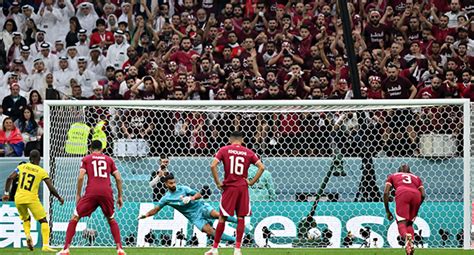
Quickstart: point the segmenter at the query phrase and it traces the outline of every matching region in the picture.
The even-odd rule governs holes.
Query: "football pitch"
[[[293,249],[251,248],[242,248],[243,255],[311,255],[315,254],[328,255],[404,255],[405,253],[403,249],[301,249],[297,248]],[[202,255],[209,249],[192,248],[188,249],[172,248],[126,248],[127,255],[137,255],[141,254],[148,255]],[[420,249],[415,250],[415,255],[444,255],[473,254],[473,250],[449,249]],[[116,254],[116,249],[100,248],[82,248],[80,249],[71,249],[71,255],[99,255]],[[32,252],[26,249],[10,249],[1,249],[0,254],[5,255],[24,255],[49,254],[47,253],[42,253],[40,249],[36,249]],[[219,255],[233,255],[233,249],[227,248],[219,249]]]

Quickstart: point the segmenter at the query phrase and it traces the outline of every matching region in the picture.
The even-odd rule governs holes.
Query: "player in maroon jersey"
[[[417,176],[411,173],[408,165],[404,164],[399,167],[399,172],[389,175],[385,185],[384,194],[384,204],[388,220],[393,220],[393,216],[389,208],[389,200],[390,192],[392,187],[396,190],[395,194],[396,210],[396,218],[400,235],[400,236],[406,240],[406,246],[405,248],[407,255],[411,255],[414,254],[413,238],[414,234],[413,224],[419,209],[425,197],[425,191],[421,179]]]
[[[118,193],[117,196],[117,205],[119,209],[123,206],[122,189],[122,181],[121,176],[112,158],[102,153],[102,142],[98,140],[94,140],[91,144],[92,153],[86,156],[82,160],[77,184],[76,201],[76,208],[67,228],[65,244],[63,250],[57,254],[62,255],[69,255],[69,247],[76,231],[76,226],[80,218],[90,216],[100,206],[102,211],[108,222],[117,248],[117,255],[126,255],[122,248],[119,226],[114,218],[114,205],[113,192],[110,179],[111,174],[115,179]],[[85,175],[88,175],[85,193],[82,197],[81,193]]]
[[[242,255],[240,248],[245,226],[244,217],[251,215],[250,201],[248,187],[253,185],[258,181],[264,170],[264,165],[253,151],[243,146],[243,134],[238,131],[233,131],[230,136],[230,144],[219,149],[211,165],[211,169],[214,180],[218,188],[223,190],[220,205],[220,215],[218,224],[216,230],[213,247],[212,249],[205,253],[205,255],[218,255],[218,246],[225,228],[225,222],[227,217],[236,215],[238,219],[237,227],[236,240],[234,255]],[[248,179],[248,169],[251,164],[255,164],[258,168],[257,174],[250,182]],[[218,177],[217,166],[222,160],[224,167],[224,181],[222,184]]]

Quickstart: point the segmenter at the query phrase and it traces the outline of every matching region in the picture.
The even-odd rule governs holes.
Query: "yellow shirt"
[[[27,163],[17,167],[16,172],[18,173],[19,179],[17,191],[15,195],[15,204],[23,204],[35,202],[39,201],[38,193],[40,185],[42,180],[49,178],[48,173],[41,167],[37,165],[31,163]]]

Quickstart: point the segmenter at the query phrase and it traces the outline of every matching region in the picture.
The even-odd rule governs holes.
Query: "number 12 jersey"
[[[81,169],[85,169],[88,179],[86,188],[85,195],[108,196],[113,197],[113,193],[111,185],[110,176],[112,174],[116,171],[118,171],[113,159],[108,156],[101,153],[93,153],[86,156],[82,159],[81,165]]]

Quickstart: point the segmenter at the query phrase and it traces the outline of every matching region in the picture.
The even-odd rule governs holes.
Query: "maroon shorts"
[[[80,217],[85,217],[89,216],[100,206],[104,215],[109,218],[112,218],[114,214],[114,202],[113,197],[107,196],[96,196],[90,195],[92,196],[84,195],[79,201],[76,207],[75,214]]]
[[[251,214],[250,201],[248,187],[246,186],[241,186],[237,187],[225,187],[221,197],[220,206],[220,214],[223,216],[234,216],[234,211],[237,216],[241,217],[250,216]]]
[[[418,192],[404,192],[400,194],[399,194],[395,197],[396,207],[396,215],[397,221],[407,220],[408,221],[414,221],[416,217],[421,204],[421,194]]]

